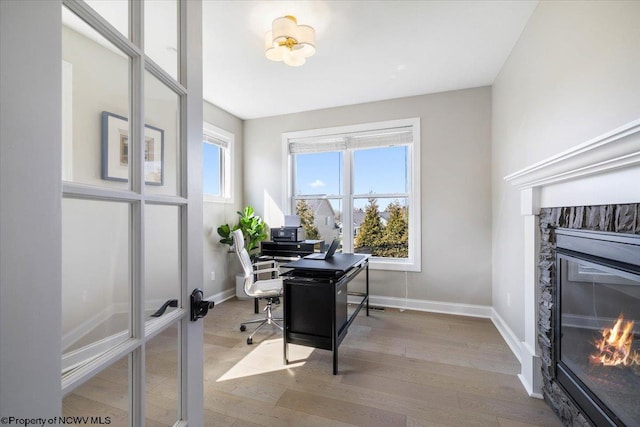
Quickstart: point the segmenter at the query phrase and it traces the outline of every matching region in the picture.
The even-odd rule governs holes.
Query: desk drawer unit
[[[342,281],[330,283],[312,283],[290,279],[285,281],[285,293],[287,300],[286,308],[287,324],[287,333],[291,342],[303,345],[309,345],[330,350],[332,349],[332,329],[335,325],[337,333],[347,324],[347,295],[346,282]],[[335,315],[335,323],[331,320]]]

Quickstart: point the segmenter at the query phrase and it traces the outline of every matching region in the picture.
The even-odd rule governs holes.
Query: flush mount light
[[[304,64],[307,58],[315,54],[316,50],[315,45],[315,31],[311,26],[305,25],[298,25],[295,17],[288,15],[274,20],[272,24],[272,30],[267,32],[265,36],[265,54],[268,59],[275,61],[281,61],[290,66],[300,66]]]

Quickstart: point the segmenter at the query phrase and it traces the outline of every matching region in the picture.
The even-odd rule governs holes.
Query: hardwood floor
[[[275,329],[256,335],[252,347],[245,344],[246,333],[238,332],[239,320],[251,317],[252,302],[232,300],[218,305],[205,320],[205,416],[209,425],[232,426],[256,425],[363,426],[561,426],[559,420],[543,401],[528,397],[517,377],[520,366],[490,320],[392,309],[373,311],[368,319],[361,311],[340,348],[339,376],[332,376],[331,352],[292,345],[293,359],[300,362],[289,369],[282,366],[282,339]]]
[[[233,299],[216,306],[205,319],[205,350],[204,419],[207,426],[485,426],[514,427],[537,426],[561,426],[560,421],[543,401],[528,397],[518,379],[519,365],[490,320],[392,309],[373,311],[368,319],[361,311],[340,348],[339,376],[332,375],[331,352],[306,347],[290,346],[292,364],[286,367],[282,363],[282,337],[277,329],[267,327],[255,336],[253,345],[246,345],[247,332],[239,332],[239,322],[253,317],[253,302]],[[164,382],[161,375],[168,362],[158,346],[147,360],[152,377],[147,379],[147,425],[172,425],[169,408],[177,408],[175,381],[175,369],[166,369],[172,374]],[[113,406],[103,390],[108,370],[64,399],[65,416],[82,412],[105,414],[105,406],[122,411],[122,393],[115,393]],[[99,412],[87,401],[97,401],[103,406]],[[163,369],[152,368],[153,363],[163,363]]]

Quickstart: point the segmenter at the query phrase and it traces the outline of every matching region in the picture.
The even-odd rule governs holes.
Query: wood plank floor
[[[204,358],[205,365],[204,404],[204,419],[207,426],[487,426],[512,427],[541,426],[561,426],[560,421],[543,401],[528,397],[517,377],[519,365],[490,320],[392,309],[371,312],[370,318],[360,313],[340,348],[339,375],[332,375],[331,352],[300,346],[290,346],[292,364],[286,367],[282,363],[282,337],[278,329],[266,327],[254,337],[254,345],[246,345],[247,332],[239,332],[239,322],[253,317],[253,302],[233,299],[216,306],[205,319]],[[163,337],[147,358],[148,370],[153,373],[147,380],[147,426],[171,425],[172,414],[177,406],[175,383],[175,361],[161,351],[163,344],[170,347],[171,337]],[[121,382],[113,381],[110,368],[65,398],[64,415],[107,415],[111,413],[118,423],[124,419],[122,411],[126,406]],[[104,391],[109,380],[119,387],[112,398]],[[164,380],[161,375],[165,370],[170,373]],[[162,364],[161,369],[153,368],[154,363]]]
[[[282,367],[282,341],[279,331],[273,328],[257,335],[251,347],[244,342],[248,333],[238,331],[239,321],[252,317],[252,302],[234,300],[218,305],[205,320],[205,416],[209,425],[232,426],[258,425],[271,426],[291,425],[296,426],[492,426],[510,427],[527,426],[561,426],[559,420],[542,400],[529,398],[517,377],[520,366],[490,320],[392,309],[371,312],[370,318],[360,313],[340,348],[339,376],[332,376],[331,352],[291,345],[292,359],[299,362],[288,368]]]

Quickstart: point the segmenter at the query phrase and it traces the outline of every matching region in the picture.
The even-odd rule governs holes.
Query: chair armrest
[[[272,260],[267,260],[269,261],[262,261],[254,262],[253,264],[255,269],[255,266],[268,265],[270,265],[274,267],[275,269],[276,261]]]

